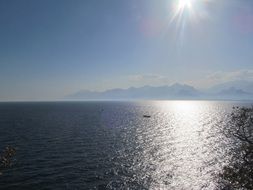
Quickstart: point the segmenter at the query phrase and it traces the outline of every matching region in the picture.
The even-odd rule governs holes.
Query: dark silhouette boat
[[[152,116],[148,115],[143,115],[144,118],[150,118]]]

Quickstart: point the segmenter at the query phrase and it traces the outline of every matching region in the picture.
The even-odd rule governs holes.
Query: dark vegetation
[[[7,146],[2,152],[0,155],[0,174],[2,174],[3,170],[11,166],[12,160],[12,159],[16,152],[16,149],[10,146]]]
[[[220,176],[221,189],[226,190],[242,189],[247,190],[253,190],[253,108],[248,108],[242,107],[244,108],[235,107],[233,110],[229,124],[225,132],[227,136],[231,141],[231,148],[230,146],[231,159],[229,164],[223,168],[223,171]]]

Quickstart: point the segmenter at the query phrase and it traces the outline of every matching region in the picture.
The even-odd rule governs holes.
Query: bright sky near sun
[[[156,85],[168,85],[176,82],[189,84],[199,88],[209,87],[220,82],[232,79],[233,73],[241,73],[243,80],[252,80],[253,70],[253,1],[248,0],[115,0],[97,1],[93,0],[0,0],[0,101],[13,100],[45,100],[56,99],[83,89],[96,90],[103,90],[111,88],[126,88],[131,86]],[[249,79],[244,76],[245,72],[250,73]],[[214,78],[218,72],[220,78]]]

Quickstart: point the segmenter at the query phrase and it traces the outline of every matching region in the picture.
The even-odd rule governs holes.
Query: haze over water
[[[78,102],[0,103],[0,142],[1,148],[7,145],[11,145],[17,148],[17,153],[12,167],[4,172],[0,179],[0,186],[4,189],[130,189],[215,189],[217,185],[217,175],[230,158],[226,151],[228,143],[222,132],[228,120],[232,107],[237,105],[250,106],[250,103],[244,102],[185,101],[148,101],[146,102]],[[152,116],[144,119],[144,114]]]

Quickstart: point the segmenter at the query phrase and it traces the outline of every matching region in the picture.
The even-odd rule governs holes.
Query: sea
[[[222,131],[227,127],[234,106],[251,106],[253,102],[223,101],[119,101],[87,101],[84,102],[0,102],[0,151],[9,146],[16,148],[16,153],[12,160],[11,166],[3,170],[0,176],[0,189],[8,190],[19,189],[31,190],[50,189],[54,190],[67,189],[138,189],[198,190],[202,189],[213,190],[218,188],[218,177],[223,167],[227,164],[230,157],[228,151],[229,141]]]

